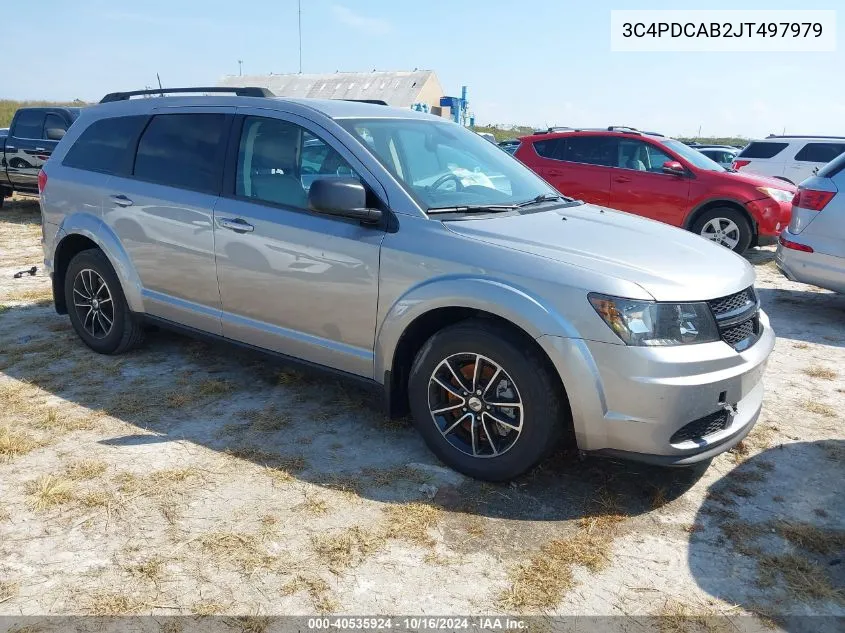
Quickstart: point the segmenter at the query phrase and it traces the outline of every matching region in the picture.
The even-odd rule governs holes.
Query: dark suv
[[[592,203],[632,213],[687,229],[740,253],[752,246],[773,243],[790,221],[792,198],[796,189],[790,183],[762,176],[729,171],[696,150],[676,140],[630,128],[611,127],[606,129],[575,129],[535,134],[523,138],[515,156],[564,194]]]

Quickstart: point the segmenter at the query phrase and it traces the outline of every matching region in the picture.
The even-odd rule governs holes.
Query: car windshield
[[[425,211],[456,207],[511,206],[546,196],[556,198],[559,194],[521,163],[489,141],[458,125],[444,121],[390,118],[386,119],[349,119],[338,121],[361,142],[385,168],[392,172]]]
[[[664,145],[682,157],[691,164],[700,169],[712,171],[727,171],[722,166],[697,150],[688,146],[681,142],[673,139],[668,139],[663,141]]]

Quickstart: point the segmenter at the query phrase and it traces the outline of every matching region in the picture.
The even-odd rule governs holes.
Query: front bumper
[[[792,212],[792,202],[780,202],[767,197],[766,198],[745,203],[748,209],[757,224],[758,244],[763,245],[774,243],[767,238],[777,237],[790,223]]]
[[[775,259],[776,264],[783,274],[792,281],[810,284],[845,294],[845,258],[838,257],[817,252],[810,253],[784,247],[782,244],[778,244]],[[786,230],[782,233],[785,239],[800,244],[806,243],[801,234],[795,235]]]
[[[685,465],[708,459],[731,448],[749,432],[758,418],[763,398],[762,378],[768,358],[774,346],[775,337],[765,313],[760,311],[760,320],[763,330],[758,342],[739,353],[722,341],[698,345],[659,348],[637,347],[547,336],[538,339],[559,372],[570,402],[578,449],[668,465]],[[735,412],[724,428],[703,437],[673,442],[670,438],[688,424],[727,408],[734,408]]]

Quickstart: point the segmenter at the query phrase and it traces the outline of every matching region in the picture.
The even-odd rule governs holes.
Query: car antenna
[[[157,78],[160,90],[162,90],[161,95],[163,98],[164,96],[164,94],[162,84],[160,78],[159,73],[156,73]]]

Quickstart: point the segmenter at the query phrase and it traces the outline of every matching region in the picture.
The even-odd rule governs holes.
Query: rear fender
[[[142,285],[140,280],[128,254],[111,228],[96,216],[86,213],[77,213],[66,216],[60,227],[60,234],[63,234],[62,241],[72,235],[81,235],[91,240],[105,253],[120,280],[121,286],[131,311],[136,312],[143,312]],[[58,251],[61,241],[55,250]]]

